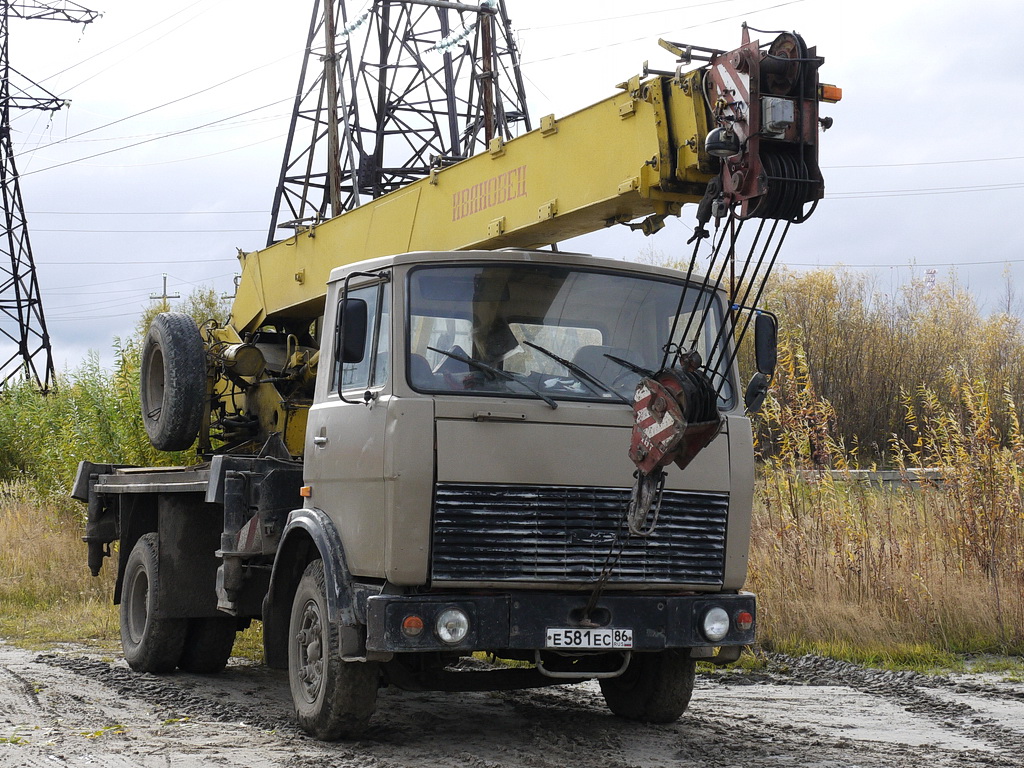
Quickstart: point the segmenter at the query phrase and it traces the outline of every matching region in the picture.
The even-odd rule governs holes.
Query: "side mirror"
[[[777,321],[775,315],[764,312],[758,312],[754,321],[754,342],[756,367],[758,372],[769,378],[774,374],[777,362]]]
[[[343,364],[349,364],[363,362],[365,351],[368,318],[367,301],[357,298],[345,298],[339,304],[339,308],[335,346],[335,362]]]
[[[746,389],[744,396],[744,405],[748,413],[755,413],[759,411],[766,397],[769,387],[769,380],[768,376],[760,372],[756,372],[752,377]]]

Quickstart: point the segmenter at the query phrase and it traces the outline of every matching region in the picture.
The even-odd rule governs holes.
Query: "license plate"
[[[546,647],[556,649],[560,648],[571,650],[600,650],[629,649],[633,647],[633,629],[597,628],[586,629],[576,628],[547,628],[546,633]]]

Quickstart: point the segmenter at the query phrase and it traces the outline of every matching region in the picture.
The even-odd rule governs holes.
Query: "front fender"
[[[287,636],[292,604],[298,583],[308,563],[320,558],[324,565],[328,621],[338,626],[342,657],[360,656],[364,645],[354,604],[351,575],[348,570],[342,542],[334,524],[324,512],[315,508],[304,508],[291,511],[283,531],[272,570],[270,586],[263,607],[265,663],[274,668],[287,668]]]

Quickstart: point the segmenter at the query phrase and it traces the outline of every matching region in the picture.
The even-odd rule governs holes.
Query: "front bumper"
[[[367,652],[397,652],[458,651],[544,650],[548,628],[584,628],[583,613],[589,598],[588,594],[557,595],[520,592],[497,595],[471,595],[459,594],[370,597],[367,602]],[[744,630],[737,626],[737,616],[744,611],[756,617],[755,595],[746,592],[737,594],[663,595],[604,595],[590,615],[592,621],[602,627],[633,630],[633,651],[641,651],[719,646],[739,646],[753,643],[756,621]],[[459,608],[469,617],[469,630],[462,642],[447,645],[435,632],[436,617],[449,608]],[[703,635],[701,628],[704,615],[713,607],[723,608],[730,617],[729,632],[723,639],[712,642]],[[412,638],[402,631],[403,620],[415,615],[422,620],[423,632]]]

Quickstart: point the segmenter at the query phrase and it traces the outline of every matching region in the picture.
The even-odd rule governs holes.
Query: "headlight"
[[[463,642],[469,630],[469,618],[463,611],[457,608],[448,608],[438,616],[435,627],[437,636],[445,643],[453,645]]]
[[[722,607],[713,607],[704,614],[702,625],[702,629],[705,636],[709,641],[716,642],[721,640],[728,634],[730,626],[730,621],[727,613]]]

